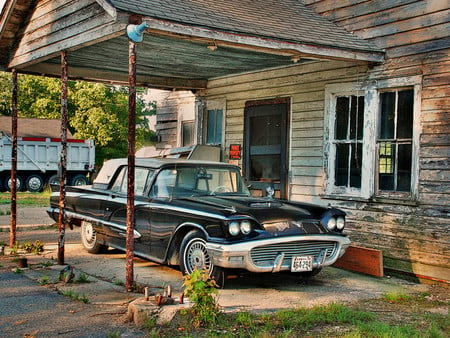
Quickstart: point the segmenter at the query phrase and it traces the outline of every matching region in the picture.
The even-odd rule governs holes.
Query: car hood
[[[225,216],[243,215],[250,216],[262,224],[277,221],[283,221],[303,219],[317,219],[327,209],[310,205],[274,199],[266,198],[234,196],[197,196],[173,200],[172,204],[181,207],[215,213]]]

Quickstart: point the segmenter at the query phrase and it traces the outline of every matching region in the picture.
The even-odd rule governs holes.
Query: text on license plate
[[[294,256],[293,258],[292,256],[291,268],[291,272],[295,272],[312,271],[313,267],[313,256]]]

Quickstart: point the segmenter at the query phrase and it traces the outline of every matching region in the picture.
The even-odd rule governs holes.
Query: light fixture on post
[[[143,40],[144,31],[149,27],[148,23],[144,22],[140,23],[142,24],[136,25],[131,24],[127,26],[127,34],[128,38],[134,42],[142,42]]]

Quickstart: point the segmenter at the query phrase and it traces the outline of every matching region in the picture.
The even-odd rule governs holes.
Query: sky
[[[4,5],[6,1],[7,0],[0,0],[0,13],[1,11],[2,10]]]

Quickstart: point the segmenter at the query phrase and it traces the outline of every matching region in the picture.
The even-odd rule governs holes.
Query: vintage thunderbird
[[[220,284],[224,284],[224,273],[230,269],[243,269],[252,272],[276,272],[285,271],[310,276],[319,272],[323,266],[331,265],[344,253],[350,242],[343,232],[345,224],[345,213],[338,209],[266,197],[252,197],[238,167],[227,163],[174,159],[136,159],[135,172],[135,202],[134,255],[163,264],[178,265],[183,272],[189,273],[198,268],[205,268]],[[97,253],[108,247],[126,250],[127,170],[127,159],[114,159],[106,162],[93,184],[89,186],[67,186],[66,191],[66,204],[65,213],[66,223],[81,227],[81,242],[89,253]],[[59,190],[54,189],[48,213],[54,220],[58,219]]]

